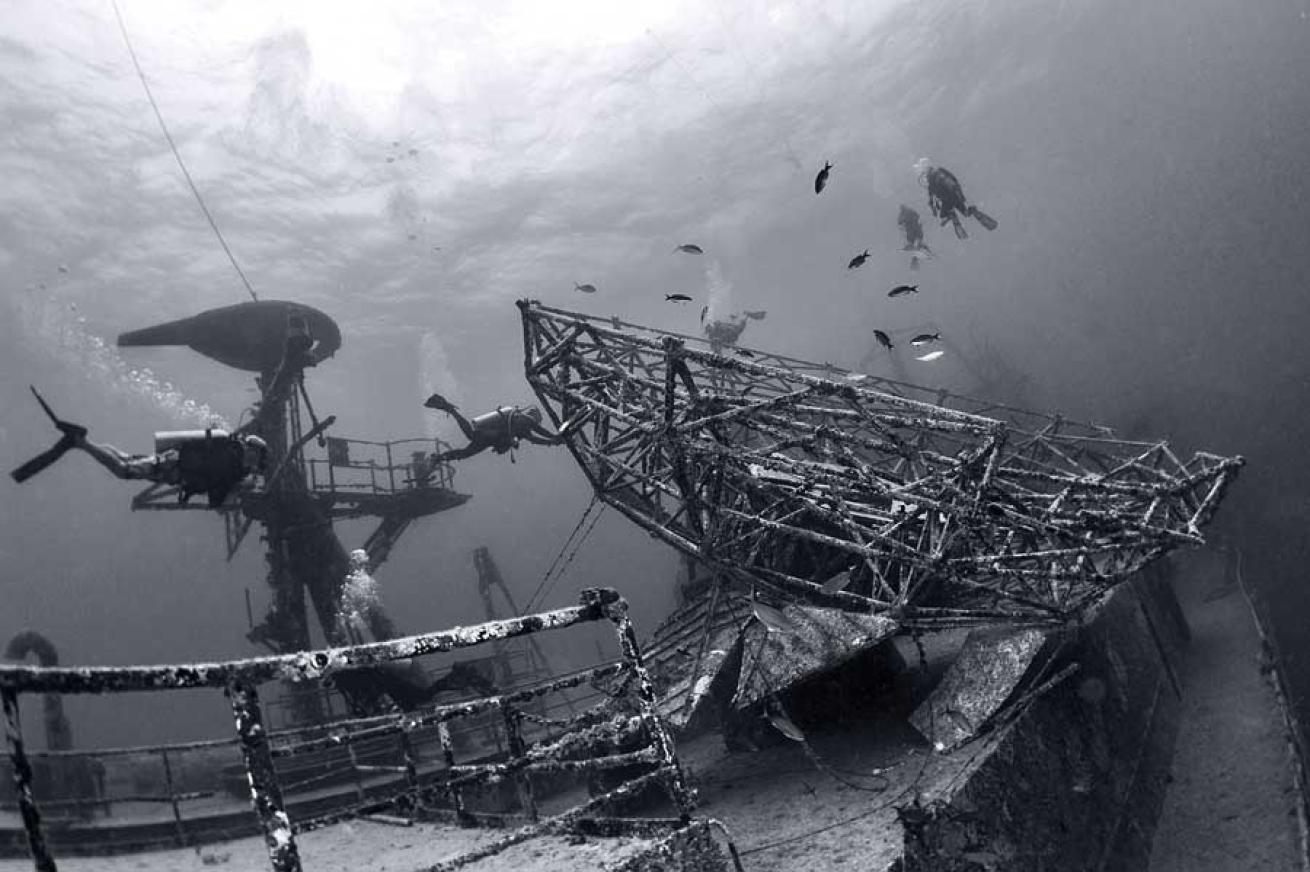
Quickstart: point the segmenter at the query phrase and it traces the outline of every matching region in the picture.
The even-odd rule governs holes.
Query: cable
[[[604,506],[602,505],[601,509],[592,515],[590,523],[578,538],[571,552],[555,574],[554,578],[542,593],[540,598],[532,606],[537,607],[544,598],[552,590],[555,583],[562,578],[603,514]]]
[[[925,753],[919,772],[906,787],[894,796],[859,814],[795,836],[740,851],[741,857],[770,850],[803,840],[845,826],[883,811],[916,789],[931,758],[930,754]]]
[[[560,575],[571,561],[593,526],[600,513],[591,519],[591,526],[583,533],[571,555],[565,561],[565,555],[591,514],[598,501],[598,497],[593,494],[592,499],[552,562],[524,608],[523,614],[531,613],[548,591],[548,585],[553,585],[552,576],[558,568]]]
[[[111,4],[134,66],[166,140],[200,208],[253,301],[258,301],[258,297],[244,273],[241,269],[194,182],[167,127],[138,60],[116,0],[111,0]]]

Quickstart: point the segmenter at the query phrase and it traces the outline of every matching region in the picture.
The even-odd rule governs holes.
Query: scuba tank
[[[495,435],[503,428],[508,433],[512,417],[517,414],[522,414],[516,406],[501,406],[493,411],[473,418],[470,422],[472,429],[480,434]]]
[[[206,494],[210,507],[219,507],[229,492],[246,476],[243,459],[244,449],[226,430],[209,428],[203,430],[161,431],[155,434],[156,455],[176,450],[180,502],[184,504],[195,494]]]
[[[208,428],[204,429],[171,431],[160,431],[155,433],[155,454],[161,454],[169,450],[181,450],[184,446],[211,440],[227,439],[230,435],[226,430]]]

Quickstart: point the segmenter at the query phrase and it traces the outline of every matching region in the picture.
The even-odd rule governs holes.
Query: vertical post
[[[614,589],[585,589],[581,595],[582,605],[600,608],[605,616],[615,627],[622,656],[627,663],[638,689],[637,698],[642,720],[667,772],[664,778],[666,786],[684,821],[689,821],[695,804],[694,796],[687,784],[675,755],[672,739],[657,711],[654,683],[645,667],[637,636],[629,615],[627,602]]]
[[[257,688],[234,678],[229,681],[228,692],[234,715],[236,729],[246,767],[253,808],[263,828],[265,841],[274,872],[301,872],[301,865],[289,818],[283,808],[283,802],[273,763],[266,731],[262,723]]]
[[[395,473],[394,460],[393,462],[391,442],[385,443],[390,492],[396,493]]]
[[[0,688],[5,724],[5,732],[15,789],[31,855],[37,872],[57,872],[56,864],[48,849],[41,824],[41,818],[31,789],[32,769],[25,753],[21,729],[21,722],[16,691],[7,688]]]
[[[503,699],[499,706],[506,734],[508,750],[508,762],[525,755],[525,748],[521,733],[521,717],[519,712],[510,705],[506,704]],[[535,822],[539,818],[529,773],[523,770],[517,770],[513,776],[521,808],[531,822]]]
[[[187,841],[184,829],[180,807],[172,774],[169,756],[167,749],[160,749],[160,754],[162,761],[165,776],[166,788],[171,805],[174,818],[178,847],[187,847]]]
[[[346,747],[351,766],[357,800],[360,805],[364,804],[365,798],[364,786],[359,765],[358,757],[353,744],[353,738],[346,736]]]
[[[451,787],[448,782],[451,777],[449,772],[455,765],[453,746],[447,721],[438,722],[437,728],[439,741],[442,748],[444,761],[447,767],[447,777],[448,781],[446,791],[454,811],[459,819],[463,820],[466,814],[461,790],[457,787]]]
[[[413,744],[410,738],[410,732],[412,728],[412,721],[406,720],[399,735],[398,739],[404,765],[407,785],[412,792],[416,803],[419,801],[419,782],[417,768],[417,759],[414,752]]]

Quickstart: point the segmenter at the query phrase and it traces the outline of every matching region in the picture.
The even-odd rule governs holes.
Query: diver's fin
[[[952,213],[950,219],[956,236],[960,239],[965,239],[969,237],[957,213]]]
[[[15,482],[21,483],[34,476],[56,462],[70,450],[76,447],[77,441],[75,437],[66,434],[53,446],[37,456],[32,458],[11,472],[11,476]]]
[[[44,411],[58,430],[67,438],[79,439],[86,436],[88,431],[85,427],[59,419],[48,404],[34,386],[29,385],[30,390]]]
[[[995,220],[976,207],[971,207],[971,214],[983,227],[989,231],[993,231],[997,228],[998,224]]]
[[[452,404],[438,393],[433,393],[423,404],[425,407],[440,411],[449,412],[454,411],[457,407]]]

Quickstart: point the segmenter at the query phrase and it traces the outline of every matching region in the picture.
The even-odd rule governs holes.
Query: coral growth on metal
[[[885,614],[907,627],[1067,618],[1148,562],[1179,546],[1203,543],[1202,531],[1244,460],[1200,452],[1182,462],[1165,442],[1123,441],[1106,429],[752,350],[712,353],[702,340],[522,302],[526,376],[557,426],[576,420],[568,444],[601,499],[656,536],[775,601],[798,601]]]

